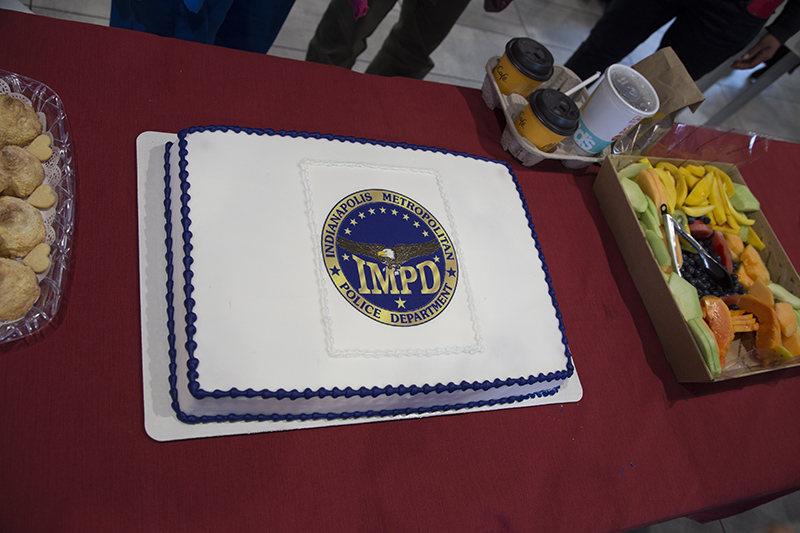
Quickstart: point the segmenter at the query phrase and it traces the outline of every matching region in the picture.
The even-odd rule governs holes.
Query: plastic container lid
[[[558,90],[546,88],[534,91],[529,98],[531,108],[538,120],[544,125],[557,134],[570,137],[577,129],[580,112],[575,102],[565,94]]]
[[[509,60],[518,71],[529,78],[541,82],[549,80],[553,73],[553,68],[554,60],[552,54],[545,46],[534,40],[529,38],[514,38],[506,43],[506,54]]]
[[[625,101],[628,105],[644,113],[651,115],[657,111],[659,107],[659,99],[657,93],[645,77],[633,69],[622,65],[612,65],[608,70],[608,75],[612,86],[621,99]]]

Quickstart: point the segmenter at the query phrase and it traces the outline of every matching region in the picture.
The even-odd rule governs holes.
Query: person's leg
[[[262,53],[267,53],[281,29],[294,4],[295,0],[271,0],[263,2],[257,2],[234,0],[216,36],[215,44],[226,47]]]
[[[182,4],[182,0],[175,0],[159,2],[141,2],[137,0],[112,0],[109,25],[113,27],[145,32],[163,36],[174,36],[175,20],[180,10]]]
[[[307,61],[334,65],[346,68],[352,68],[358,56],[365,50],[367,45],[366,40],[375,30],[395,4],[397,0],[378,0],[370,1],[367,14],[355,20],[352,4],[347,0],[331,0],[309,44],[306,56]]]
[[[470,0],[451,0],[432,3],[425,0],[403,0],[400,19],[394,26],[377,54],[367,69],[366,73],[387,76],[401,76],[422,79],[434,66],[430,55],[446,37],[468,4]]]
[[[232,0],[207,0],[198,13],[194,13],[187,8],[182,0],[112,0],[110,26],[145,32],[166,37],[171,37],[208,44],[214,44],[216,34],[224,19]]]
[[[695,81],[741,51],[754,39],[767,21],[750,14],[747,10],[745,0],[684,0],[684,5],[674,24],[669,28],[661,42],[661,47],[671,46]]]
[[[586,39],[564,65],[584,80],[598,71],[603,72],[608,66],[619,62],[666,23],[676,16],[679,7],[674,0],[612,0]]]

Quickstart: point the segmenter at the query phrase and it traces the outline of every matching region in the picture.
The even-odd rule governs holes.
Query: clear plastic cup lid
[[[659,104],[659,100],[657,95],[651,84],[640,74],[628,67],[621,68],[610,68],[608,73],[609,79],[614,89],[624,101],[633,107],[645,113],[652,113],[658,110]],[[621,67],[618,64],[614,67]]]

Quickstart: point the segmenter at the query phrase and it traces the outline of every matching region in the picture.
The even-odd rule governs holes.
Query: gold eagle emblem
[[[410,244],[398,244],[392,247],[376,243],[361,243],[338,237],[337,242],[338,246],[349,252],[372,258],[396,270],[406,262],[417,257],[429,255],[437,251],[440,247],[438,241],[434,239],[424,243]]]

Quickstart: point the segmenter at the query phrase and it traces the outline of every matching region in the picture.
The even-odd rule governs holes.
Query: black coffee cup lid
[[[553,89],[538,89],[529,96],[529,103],[533,112],[542,124],[560,135],[571,136],[577,129],[580,112],[575,102],[563,92]]]
[[[542,82],[549,80],[553,73],[553,66],[554,60],[552,54],[545,46],[530,38],[514,38],[507,42],[506,47],[506,54],[508,58],[517,70],[529,78]]]

